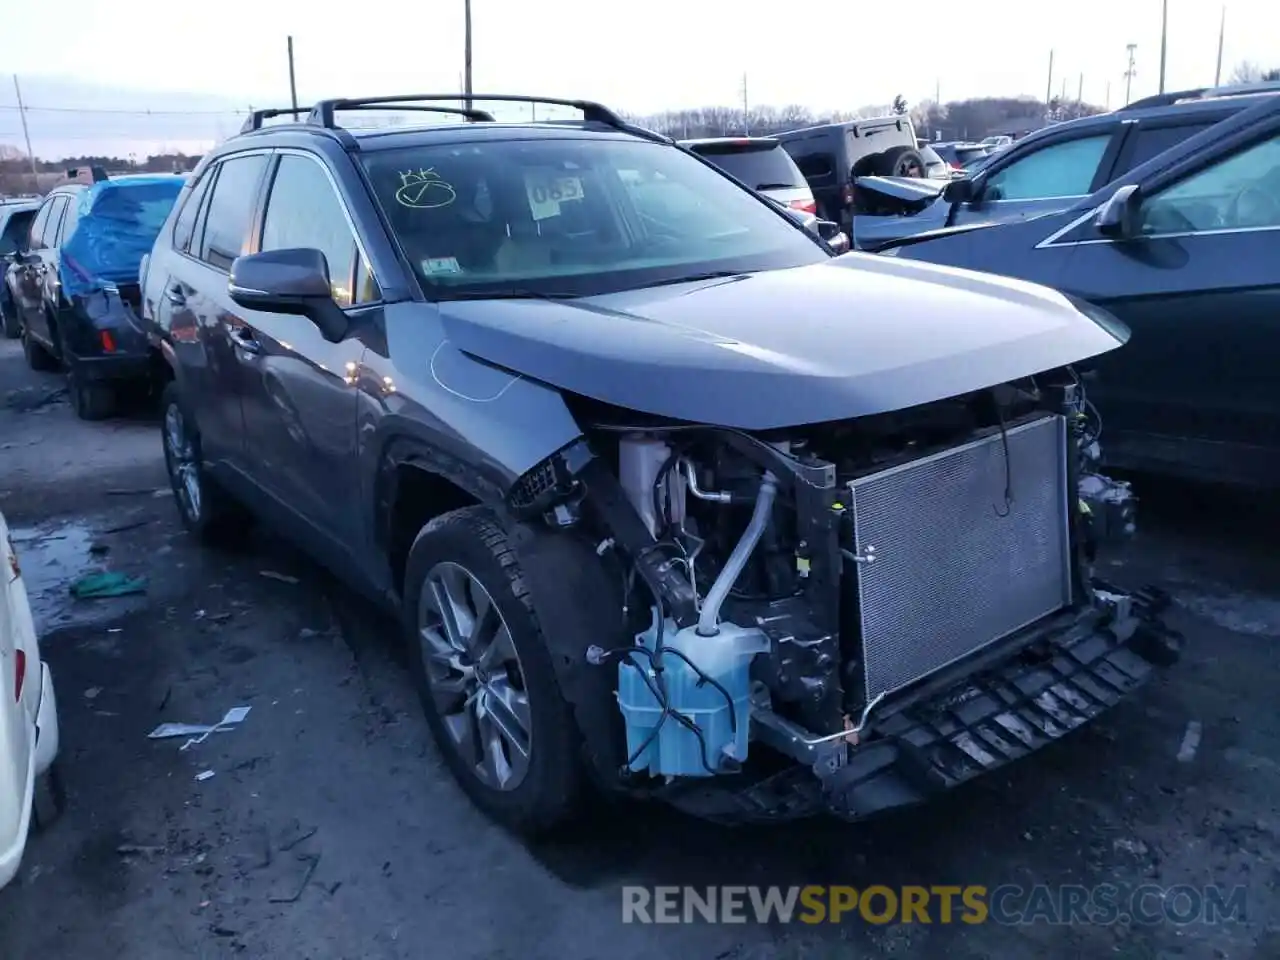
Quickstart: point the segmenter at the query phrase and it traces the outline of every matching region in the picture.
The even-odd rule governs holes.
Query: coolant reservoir
[[[666,652],[661,655],[662,679],[669,708],[688,718],[699,729],[700,735],[670,716],[663,720],[664,707],[645,681],[643,674],[656,686],[659,682],[648,657],[637,651],[619,664],[618,702],[626,723],[628,757],[638,753],[630,766],[633,771],[645,771],[656,776],[702,776],[734,772],[747,758],[750,714],[750,664],[755,655],[768,650],[769,640],[761,630],[722,622],[716,636],[699,636],[694,626],[679,630],[673,620],[665,621],[663,641]],[[656,611],[653,626],[636,637],[638,645],[647,650],[656,650]],[[688,657],[704,673],[720,685],[700,681],[699,673],[672,652],[673,648]]]

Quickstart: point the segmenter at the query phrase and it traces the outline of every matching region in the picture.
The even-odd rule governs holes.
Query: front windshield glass
[[[829,255],[787,216],[690,155],[671,146],[649,142],[567,137],[423,145],[368,154],[363,160],[377,198],[396,237],[429,296],[435,299],[484,294],[587,295],[618,291],[713,273],[738,273],[797,266],[826,260]]]

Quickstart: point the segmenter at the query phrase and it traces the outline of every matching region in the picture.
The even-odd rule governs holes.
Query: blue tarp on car
[[[82,296],[111,285],[137,282],[142,258],[151,251],[154,242],[186,180],[184,175],[139,175],[101,181],[80,193],[75,212],[78,218],[71,233],[62,242],[60,262],[60,280],[67,296]]]

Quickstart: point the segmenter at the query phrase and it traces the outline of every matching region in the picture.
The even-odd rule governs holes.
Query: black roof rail
[[[446,94],[414,94],[345,99],[320,100],[311,110],[308,122],[330,129],[340,129],[334,119],[335,112],[341,110],[384,108],[409,110],[415,108],[401,105],[418,104],[440,101],[470,103],[476,101],[545,104],[570,107],[582,112],[584,122],[601,124],[645,138],[665,143],[672,142],[670,138],[630,124],[613,111],[601,104],[592,101],[509,94],[479,94],[450,93]],[[473,120],[493,120],[492,116],[485,111],[466,108],[458,111]]]
[[[335,110],[349,111],[391,109],[409,112],[422,112],[447,114],[461,116],[473,122],[495,122],[495,118],[487,111],[473,108],[410,104],[394,104],[390,105],[365,103],[346,103],[339,101],[323,101],[311,110],[307,121],[313,123],[319,122],[315,110],[329,103],[335,103]]]
[[[265,120],[288,114],[294,115],[295,119],[305,112],[305,108],[289,108],[268,108],[256,110],[252,110],[241,127],[241,133],[247,133],[261,129]]]
[[[1154,95],[1133,101],[1116,112],[1124,112],[1141,109],[1171,105],[1181,101],[1202,98],[1211,88],[1198,88]]]
[[[1183,101],[1208,99],[1218,97],[1244,96],[1272,92],[1280,92],[1280,81],[1262,81],[1256,82],[1206,87],[1160,94],[1140,99],[1120,108],[1120,112],[1171,105]]]

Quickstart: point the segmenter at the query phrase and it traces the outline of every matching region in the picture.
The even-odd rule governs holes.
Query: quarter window
[[[331,289],[335,302],[344,307],[369,299],[367,276],[357,277],[357,251],[355,238],[340,201],[327,175],[318,162],[302,156],[284,155],[280,160],[271,189],[264,220],[261,251],[301,248],[318,249],[323,253],[328,266]]]
[[[1108,133],[1052,144],[1011,162],[987,178],[983,200],[1023,200],[1083,196],[1088,194],[1102,158],[1112,136]]]
[[[55,197],[45,201],[32,224],[28,246],[30,250],[44,249],[44,236],[51,216],[59,198]]]
[[[213,172],[209,171],[192,189],[184,202],[175,224],[173,238],[174,249],[183,252],[187,252],[191,244],[197,219],[202,202],[213,179]]]
[[[218,176],[208,207],[199,258],[221,270],[228,272],[234,260],[242,254],[250,231],[259,185],[266,161],[265,155],[257,154],[230,158],[220,163]]]

